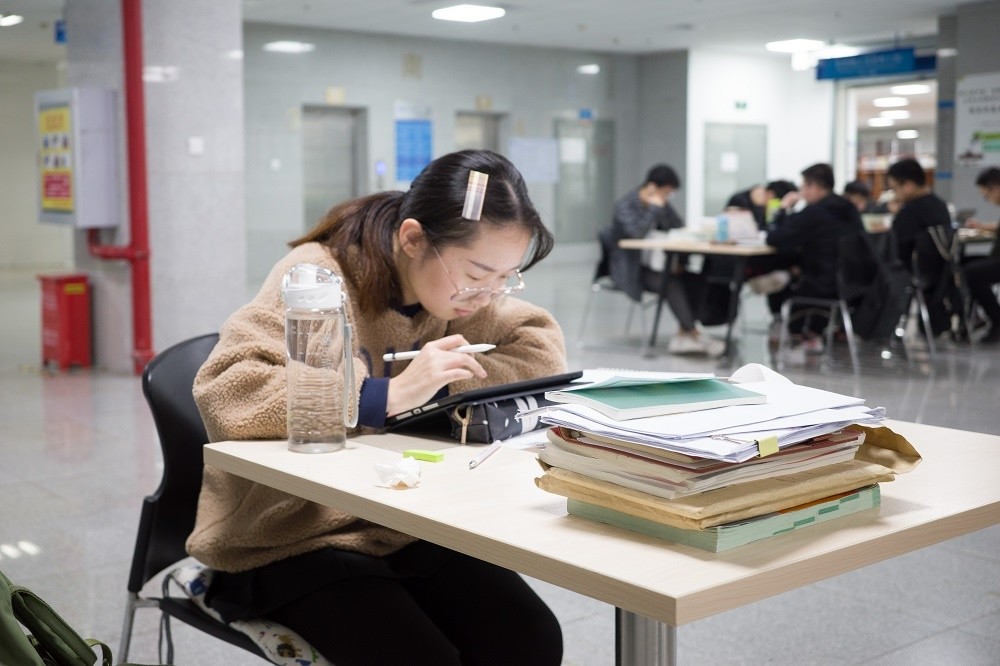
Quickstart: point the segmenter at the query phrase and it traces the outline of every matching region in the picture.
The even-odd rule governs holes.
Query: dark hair
[[[408,192],[393,191],[375,194],[348,201],[333,207],[316,226],[303,236],[289,243],[293,247],[309,242],[320,242],[328,247],[347,274],[360,309],[366,313],[374,313],[400,303],[401,291],[394,258],[394,237],[402,222],[409,217],[419,221],[429,244],[435,248],[472,245],[485,225],[500,228],[516,225],[530,231],[531,239],[523,270],[529,268],[550,253],[555,241],[531,202],[523,178],[511,162],[499,154],[484,150],[466,150],[445,155],[429,163],[413,181]],[[465,220],[462,215],[471,170],[489,175],[480,221]]]
[[[818,186],[831,192],[834,188],[834,177],[832,168],[829,164],[823,163],[818,163],[808,167],[800,173],[805,181]]]
[[[670,166],[665,164],[657,164],[648,171],[644,185],[645,183],[653,183],[658,187],[670,186],[678,190],[681,186],[679,177],[675,170]]]
[[[766,190],[770,191],[779,199],[783,198],[787,193],[798,190],[797,186],[789,180],[776,180],[768,183],[765,187]]]
[[[989,167],[979,173],[976,180],[976,185],[979,187],[987,187],[1000,186],[1000,168],[994,167]]]
[[[912,182],[918,186],[923,187],[926,183],[926,174],[923,168],[916,159],[910,158],[904,158],[890,165],[886,174],[898,183]]]
[[[867,184],[861,181],[856,180],[848,183],[844,186],[844,195],[858,195],[867,198],[871,196],[871,191]]]

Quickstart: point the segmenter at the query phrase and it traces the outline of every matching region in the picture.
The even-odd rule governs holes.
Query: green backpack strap
[[[109,646],[93,639],[84,640],[43,600],[26,588],[12,584],[0,571],[0,663],[21,664],[28,666],[41,666],[52,663],[62,666],[93,666],[98,658],[91,646],[100,645],[102,654],[101,666],[112,666],[112,656]],[[32,636],[26,636],[20,625],[25,626]]]
[[[0,574],[0,664],[23,664],[27,666],[43,666],[43,662],[34,648],[28,637],[24,632],[14,612],[12,601],[12,584],[1,571]]]

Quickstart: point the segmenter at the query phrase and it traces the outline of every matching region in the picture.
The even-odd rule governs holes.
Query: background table
[[[740,290],[745,279],[745,267],[749,257],[775,254],[775,248],[762,244],[746,245],[664,237],[663,238],[621,239],[618,244],[622,249],[658,250],[666,253],[666,262],[649,344],[650,350],[655,347],[661,313],[663,306],[666,283],[669,278],[670,254],[693,254],[727,256],[735,258],[732,274],[729,281],[730,295],[724,354],[727,358],[732,359],[732,332]]]
[[[361,436],[350,440],[348,449],[330,454],[296,454],[288,451],[285,442],[224,442],[206,445],[204,463],[609,603],[624,611],[618,629],[621,663],[674,663],[676,652],[675,627],[961,535],[1000,523],[1000,437],[910,423],[889,421],[887,425],[910,440],[924,458],[914,471],[883,485],[881,507],[724,552],[712,554],[566,514],[566,499],[537,489],[532,480],[542,473],[531,453],[504,447],[474,471],[467,464],[479,448],[395,434]],[[415,489],[397,490],[377,487],[373,463],[398,461],[402,450],[415,447],[446,451],[442,463],[421,463],[422,481]]]

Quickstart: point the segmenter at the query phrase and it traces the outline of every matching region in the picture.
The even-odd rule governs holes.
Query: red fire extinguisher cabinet
[[[73,365],[88,368],[91,364],[91,325],[90,288],[87,274],[67,274],[63,275],[40,275],[42,298],[42,364],[56,363],[60,369],[66,369]]]

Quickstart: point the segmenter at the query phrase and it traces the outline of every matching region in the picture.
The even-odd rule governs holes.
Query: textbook
[[[608,417],[619,421],[633,419],[689,412],[728,406],[762,404],[768,400],[765,395],[740,387],[718,378],[692,377],[672,379],[644,379],[640,377],[620,377],[616,376],[597,383],[546,392],[546,398],[552,402],[580,404],[596,410]]]
[[[570,514],[673,542],[713,552],[719,552],[771,537],[795,531],[807,526],[818,524],[880,506],[880,487],[876,484],[856,490],[832,496],[809,503],[753,518],[702,529],[687,529],[660,523],[613,510],[574,498],[567,498],[567,509]]]

